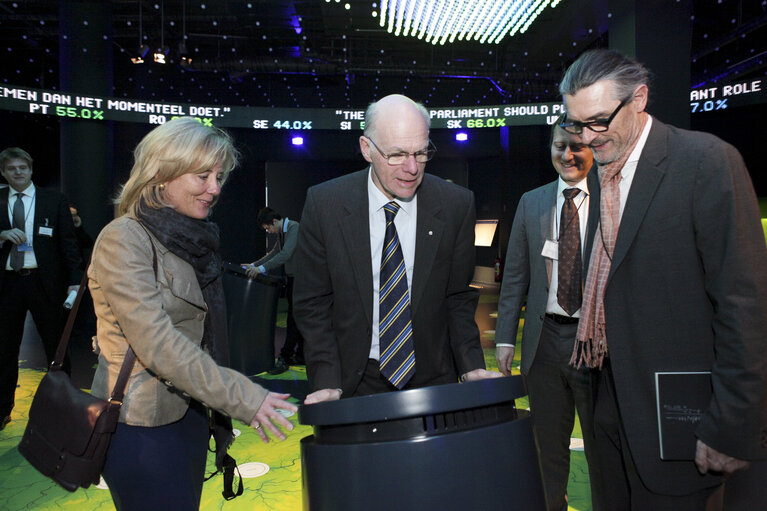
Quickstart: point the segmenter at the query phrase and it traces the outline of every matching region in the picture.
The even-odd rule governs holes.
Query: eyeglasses
[[[585,127],[596,133],[607,131],[611,122],[616,116],[623,106],[629,103],[633,98],[633,96],[624,100],[620,104],[607,119],[597,119],[593,121],[583,122],[572,120],[568,122],[567,117],[560,125],[560,127],[570,134],[581,134]]]
[[[405,163],[409,158],[412,155],[417,163],[424,163],[432,159],[436,152],[436,148],[433,143],[429,140],[429,144],[427,150],[419,151],[414,153],[402,152],[393,153],[388,155],[383,152],[370,137],[366,137],[380,154],[385,158],[390,165],[399,165]]]

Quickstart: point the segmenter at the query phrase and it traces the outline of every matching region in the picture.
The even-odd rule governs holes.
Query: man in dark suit
[[[767,329],[767,253],[754,190],[744,162],[735,148],[712,135],[672,128],[647,114],[648,72],[640,63],[609,50],[592,50],[580,56],[567,71],[560,85],[568,115],[562,126],[592,148],[600,177],[599,189],[600,219],[598,234],[586,252],[590,257],[573,362],[601,369],[597,392],[594,421],[606,509],[702,509],[724,495],[726,509],[736,509],[730,498],[749,500],[755,491],[764,493],[764,482],[740,484],[763,470],[767,451],[767,352],[764,348]],[[655,372],[711,371],[713,394],[688,444],[692,460],[661,460],[655,392]],[[756,496],[745,508],[756,509],[765,506]],[[730,476],[723,489],[722,474]]]
[[[593,428],[592,369],[572,367],[569,362],[580,316],[583,260],[581,247],[586,245],[587,225],[595,226],[599,215],[599,201],[589,201],[588,175],[593,163],[592,151],[574,135],[570,135],[559,126],[560,118],[552,128],[550,144],[552,163],[560,178],[524,194],[519,203],[510,234],[499,301],[495,340],[498,365],[503,374],[510,375],[522,305],[526,309],[522,342],[521,371],[525,378],[540,456],[548,508],[557,511],[567,508],[566,495],[570,469],[570,440],[577,408],[582,431],[592,490],[593,509],[599,510],[599,475],[593,449]],[[593,236],[594,228],[587,232]]]
[[[53,361],[63,325],[64,313],[63,303],[69,291],[78,290],[81,274],[81,260],[73,223],[66,199],[60,192],[36,187],[32,182],[32,157],[20,148],[8,148],[0,153],[0,170],[10,187],[0,190],[0,261],[2,267],[0,274],[0,430],[10,421],[18,375],[18,357],[27,310],[31,313],[43,343],[48,363]]]
[[[363,395],[496,376],[500,373],[486,371],[478,330],[474,318],[478,294],[468,286],[473,275],[475,255],[474,239],[475,209],[472,192],[423,172],[435,150],[429,140],[429,111],[403,95],[390,95],[367,108],[365,133],[360,138],[360,149],[370,168],[318,185],[309,189],[301,221],[297,251],[294,302],[297,323],[304,336],[308,378],[312,392],[304,402],[308,404],[335,399],[341,396]],[[388,299],[396,295],[393,306]]]
[[[292,300],[295,270],[293,258],[298,239],[299,223],[286,217],[269,207],[265,207],[258,211],[256,221],[268,234],[277,235],[278,240],[270,251],[258,260],[246,265],[246,270],[249,277],[254,278],[259,274],[266,274],[276,271],[283,271],[287,280],[285,294],[288,306],[286,322],[285,341],[275,365],[269,374],[279,374],[286,371],[290,365],[296,364],[301,365],[305,364],[303,347],[304,343],[303,338],[295,323]]]

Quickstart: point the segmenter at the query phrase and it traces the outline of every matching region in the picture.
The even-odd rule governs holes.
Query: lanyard
[[[24,206],[26,208],[24,221],[25,231],[26,229],[26,224],[30,213],[34,208],[35,203],[36,199],[36,192],[34,195],[30,195],[31,201],[29,207]],[[13,214],[12,209],[10,203],[10,195],[9,193],[8,208],[8,213],[12,228],[13,226]],[[27,195],[20,192],[15,194],[16,200],[17,201],[21,199],[23,203],[22,195]]]

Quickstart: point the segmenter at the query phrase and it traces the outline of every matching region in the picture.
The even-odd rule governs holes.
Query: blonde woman
[[[285,394],[273,394],[227,366],[228,360],[225,301],[222,291],[218,228],[207,219],[228,175],[237,163],[237,153],[228,134],[216,128],[203,126],[192,118],[178,118],[154,129],[135,147],[135,165],[117,200],[119,216],[102,230],[95,244],[88,278],[98,321],[96,343],[100,358],[92,386],[93,395],[108,399],[129,346],[138,357],[126,389],[120,420],[111,442],[103,474],[118,510],[199,509],[210,431],[209,409],[251,425],[266,443],[266,429],[276,438],[285,439],[278,425],[290,431],[292,425],[276,409],[297,410]],[[231,423],[215,412],[219,423]]]

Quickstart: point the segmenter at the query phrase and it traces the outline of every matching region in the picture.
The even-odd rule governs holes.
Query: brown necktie
[[[23,200],[24,194],[19,192],[16,196],[16,201],[14,205],[12,214],[13,218],[13,228],[16,228],[25,231],[25,210]],[[19,250],[17,245],[14,244],[10,252],[10,266],[12,270],[17,271],[22,269],[24,264],[24,252]]]
[[[581,191],[576,188],[568,188],[563,191],[565,202],[561,212],[558,251],[558,278],[557,301],[568,315],[572,315],[581,307],[582,295],[582,269],[580,223],[578,212],[573,199]]]

